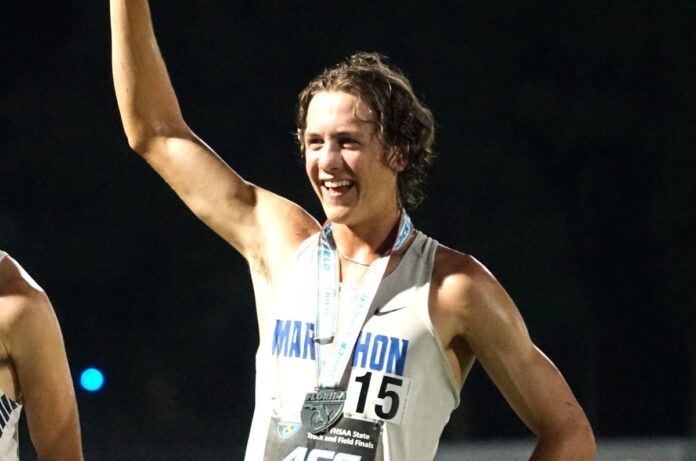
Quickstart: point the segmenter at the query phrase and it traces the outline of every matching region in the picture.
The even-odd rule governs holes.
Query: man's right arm
[[[270,278],[303,239],[318,229],[316,221],[297,205],[247,182],[236,173],[209,147],[190,130],[183,118],[162,57],[156,42],[147,0],[111,0],[112,56],[113,75],[118,104],[129,145],[153,167],[197,216],[241,253],[249,262],[252,272]]]

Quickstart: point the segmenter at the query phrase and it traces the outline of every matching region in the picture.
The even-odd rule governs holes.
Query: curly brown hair
[[[298,138],[302,155],[306,154],[303,141],[308,107],[313,97],[318,93],[325,91],[342,91],[354,95],[367,104],[374,114],[378,137],[385,147],[384,160],[388,166],[394,157],[399,155],[406,166],[398,175],[397,179],[400,204],[407,208],[415,208],[422,200],[424,196],[423,186],[426,176],[426,169],[435,156],[432,146],[434,142],[434,121],[431,111],[415,96],[410,82],[398,68],[386,62],[388,58],[376,53],[359,52],[350,56],[343,62],[332,68],[324,70],[321,74],[314,78],[298,96],[298,104],[296,118]]]

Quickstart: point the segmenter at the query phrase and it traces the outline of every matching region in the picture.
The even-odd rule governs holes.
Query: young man
[[[156,43],[146,0],[111,0],[113,71],[118,104],[130,146],[159,173],[199,218],[238,250],[248,261],[254,286],[261,343],[257,356],[256,407],[246,454],[246,460],[379,460],[420,461],[434,458],[442,429],[459,401],[459,393],[474,360],[478,359],[516,412],[538,438],[533,460],[583,460],[592,458],[595,443],[589,423],[559,371],[532,343],[517,309],[495,278],[472,257],[448,248],[414,230],[404,208],[416,205],[420,197],[419,183],[432,156],[433,122],[429,111],[420,104],[403,74],[384,65],[378,55],[357,54],[340,66],[317,77],[300,95],[298,133],[308,176],[328,219],[324,228],[296,204],[245,181],[196,136],[185,123]]]
[[[22,408],[26,410],[29,433],[39,461],[79,461],[83,459],[77,406],[60,327],[50,302],[44,292],[19,265],[6,253],[0,250],[0,421],[0,461],[18,461],[18,423]]]

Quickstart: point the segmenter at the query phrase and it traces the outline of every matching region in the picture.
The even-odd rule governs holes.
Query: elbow
[[[139,155],[144,157],[155,150],[164,143],[167,139],[178,138],[192,138],[191,134],[186,126],[175,126],[167,124],[163,124],[156,126],[151,126],[142,124],[137,126],[130,126],[125,129],[126,135],[129,147]]]
[[[593,459],[596,453],[596,441],[591,427],[588,424],[577,431],[575,446],[578,451],[579,459],[584,460],[589,460]]]
[[[596,451],[596,441],[591,427],[588,421],[586,420],[576,426],[566,435],[567,445],[570,449],[568,451],[572,456],[567,459],[576,459],[579,461],[588,461],[594,458]]]
[[[594,458],[596,451],[596,443],[594,435],[589,423],[586,421],[583,423],[566,427],[562,429],[558,428],[545,434],[539,434],[537,448],[530,460],[553,459],[561,459],[569,461],[589,461]]]
[[[128,136],[127,138],[130,149],[136,153],[141,156],[145,155],[149,149],[148,147],[152,143],[147,139],[138,137]]]
[[[131,128],[126,128],[126,135],[128,144],[131,150],[142,156],[152,149],[152,147],[157,137],[154,131],[142,128]]]
[[[588,459],[592,459],[595,456],[597,448],[596,444],[596,440],[593,433],[591,429],[590,428],[587,443]]]

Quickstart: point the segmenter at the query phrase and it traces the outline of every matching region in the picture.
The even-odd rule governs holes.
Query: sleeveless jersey
[[[22,405],[8,398],[0,387],[0,460],[5,461],[18,461],[18,424],[21,412]],[[0,250],[0,262],[8,254]]]
[[[355,344],[352,357],[340,386],[348,395],[343,416],[375,422],[382,428],[375,458],[379,461],[426,461],[434,458],[442,431],[452,412],[458,405],[460,388],[446,359],[444,350],[430,321],[428,303],[433,263],[437,242],[417,231],[414,240],[395,269],[384,277],[375,295],[366,321]],[[262,333],[256,360],[256,405],[247,447],[246,461],[265,461],[264,454],[273,437],[281,437],[299,424],[305,395],[317,387],[317,351],[313,340],[317,312],[317,234],[301,244],[276,293],[266,330]],[[341,312],[348,309],[342,292],[339,303],[339,332]],[[362,442],[348,437],[351,444]]]

